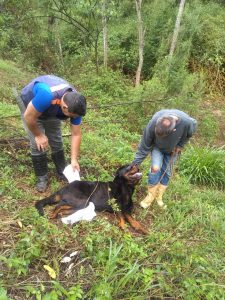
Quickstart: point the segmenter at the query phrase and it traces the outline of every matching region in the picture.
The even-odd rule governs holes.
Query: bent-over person
[[[24,126],[30,141],[31,155],[34,171],[37,178],[37,191],[42,192],[46,190],[48,182],[47,150],[50,145],[51,151],[51,156],[56,168],[58,175],[63,179],[63,171],[66,165],[65,161],[61,129],[61,121],[70,118],[71,128],[71,163],[74,170],[80,170],[78,158],[81,140],[81,124],[82,118],[86,113],[86,101],[85,97],[76,91],[75,87],[63,79],[54,75],[44,75],[36,78],[23,88],[20,94],[17,98]]]
[[[151,165],[148,177],[148,193],[144,200],[142,200],[140,204],[142,208],[147,208],[156,200],[159,206],[163,208],[167,208],[162,199],[164,193],[168,186],[174,164],[176,161],[178,154],[180,154],[184,146],[192,136],[196,130],[197,125],[197,121],[184,112],[176,109],[164,109],[155,113],[145,128],[135,156],[134,163],[140,165],[146,157],[150,154],[151,158]]]

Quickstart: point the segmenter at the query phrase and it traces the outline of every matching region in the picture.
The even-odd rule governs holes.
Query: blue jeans
[[[159,183],[163,185],[167,186],[173,170],[174,163],[175,163],[177,158],[177,154],[175,154],[175,155],[162,153],[158,148],[154,147],[152,151],[151,152],[151,166],[150,171],[148,175],[148,185],[153,186]]]

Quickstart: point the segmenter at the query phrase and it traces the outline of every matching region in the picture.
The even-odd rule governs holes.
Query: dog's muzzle
[[[132,175],[131,174],[131,178],[139,180],[142,178],[142,173],[140,172],[138,172],[136,173]]]
[[[142,173],[141,172],[137,172],[133,174],[130,174],[128,177],[128,182],[131,184],[139,184],[137,183],[141,180],[142,176]]]

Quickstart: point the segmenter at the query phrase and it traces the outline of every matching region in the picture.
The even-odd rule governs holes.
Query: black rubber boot
[[[53,162],[54,162],[59,179],[64,180],[62,181],[67,181],[66,177],[64,176],[63,172],[66,166],[65,156],[64,155],[64,151],[62,150],[51,154],[52,158]]]
[[[36,156],[32,155],[32,161],[36,177],[37,177],[37,181],[36,188],[38,192],[42,192],[46,191],[48,183],[48,176],[47,155],[45,154],[41,154],[43,155],[38,155]]]

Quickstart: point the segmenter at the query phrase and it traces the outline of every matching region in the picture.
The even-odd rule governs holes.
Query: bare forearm
[[[71,140],[71,161],[77,159],[78,159],[79,152],[80,148],[81,140],[81,136],[79,135],[72,135]]]
[[[36,110],[33,105],[31,101],[28,105],[26,110],[24,114],[24,119],[30,131],[33,133],[37,147],[37,148],[39,151],[43,151],[47,150],[48,146],[48,140],[47,136],[43,133],[41,131],[38,126],[37,121],[38,117],[42,114]]]
[[[27,116],[25,112],[24,118],[27,125],[29,129],[33,134],[35,137],[40,135],[42,134],[37,124],[37,120],[35,119],[30,118],[28,114]]]
[[[78,160],[79,150],[80,150],[81,138],[81,129],[80,125],[72,125],[71,128],[71,164],[74,171],[76,170],[79,172],[80,172],[80,168]]]

